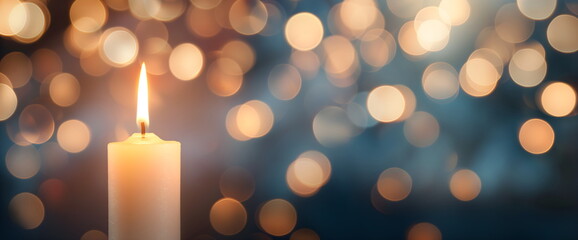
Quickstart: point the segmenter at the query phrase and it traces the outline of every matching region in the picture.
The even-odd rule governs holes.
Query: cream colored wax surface
[[[109,233],[109,240],[175,240],[180,239],[180,143],[175,141],[164,141],[152,133],[147,133],[144,137],[140,134],[134,134],[124,141],[111,143],[108,146]]]

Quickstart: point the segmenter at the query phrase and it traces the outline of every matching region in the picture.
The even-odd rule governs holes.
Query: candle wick
[[[146,129],[145,128],[145,123],[143,122],[140,123],[141,128],[141,132],[142,138],[145,138]]]

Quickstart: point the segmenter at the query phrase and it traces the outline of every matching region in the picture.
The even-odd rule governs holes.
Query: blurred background
[[[397,239],[420,240],[459,239],[578,239],[578,123],[575,110],[578,73],[578,1],[568,0],[243,0],[0,0],[0,154],[4,162],[0,171],[0,239],[62,239],[107,240],[107,143],[122,140],[139,130],[135,122],[138,73],[142,61],[147,64],[150,95],[150,130],[164,139],[182,142],[182,239],[280,239],[303,240],[334,239]]]

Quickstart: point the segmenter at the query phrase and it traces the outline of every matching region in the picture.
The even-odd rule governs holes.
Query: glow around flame
[[[143,63],[141,68],[138,87],[138,93],[137,112],[136,121],[139,128],[141,127],[141,123],[144,122],[147,129],[149,125],[149,118],[148,95],[148,82],[146,73],[147,73],[145,64]]]

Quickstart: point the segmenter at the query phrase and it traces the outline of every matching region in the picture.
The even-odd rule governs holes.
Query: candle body
[[[147,133],[144,138],[139,134],[134,134],[125,141],[110,143],[108,147],[108,176],[109,228],[109,240],[180,240],[180,143],[175,141],[163,141],[153,133]]]

